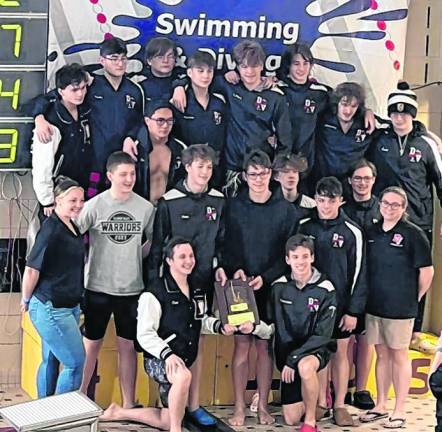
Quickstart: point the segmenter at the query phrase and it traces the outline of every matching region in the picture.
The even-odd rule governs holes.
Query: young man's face
[[[393,192],[389,192],[384,194],[380,202],[380,212],[382,216],[386,222],[396,222],[400,220],[404,214],[406,210],[403,198],[399,195]]]
[[[198,87],[203,89],[207,89],[211,83],[214,75],[214,68],[207,65],[200,65],[187,69],[187,74],[191,80],[192,84]]]
[[[195,259],[193,250],[191,245],[185,243],[177,245],[173,249],[173,254],[172,258],[166,258],[166,261],[169,266],[171,271],[178,274],[187,276],[190,275],[195,265]]]
[[[111,183],[114,190],[120,193],[127,193],[131,192],[135,184],[136,176],[135,165],[131,164],[124,164],[124,163],[115,167],[112,171],[108,171],[107,174],[108,178]]]
[[[353,191],[357,195],[363,196],[370,195],[371,197],[371,192],[376,179],[373,175],[373,173],[370,167],[362,167],[355,170],[349,180],[351,186]]]
[[[287,257],[286,255],[286,263],[290,266],[292,274],[295,280],[304,280],[306,276],[310,275],[312,269],[312,265],[314,261],[314,256],[309,249],[303,246],[297,246],[294,251],[290,250]]]
[[[150,134],[154,139],[163,139],[168,137],[172,129],[173,125],[173,113],[171,109],[167,108],[160,108],[153,113],[150,117],[144,117],[147,126]]]
[[[282,188],[287,191],[296,191],[299,181],[299,172],[292,167],[287,166],[277,172],[275,179],[280,182]]]
[[[63,89],[57,89],[63,101],[64,102],[73,105],[77,106],[83,103],[85,97],[87,92],[87,84],[84,80],[78,84],[71,84]]]
[[[307,81],[311,71],[312,65],[309,61],[304,58],[301,54],[296,54],[293,58],[291,64],[289,72],[290,76],[295,83],[300,84],[305,84]]]
[[[170,76],[175,66],[176,58],[173,49],[170,49],[162,55],[156,55],[151,58],[147,60],[147,64],[149,65],[153,74],[159,77],[163,77]]]
[[[330,220],[338,218],[339,213],[339,209],[342,204],[342,196],[334,197],[329,197],[321,195],[315,195],[315,200],[317,207],[318,214],[320,219],[326,220]]]
[[[252,165],[247,168],[247,170],[244,174],[244,176],[249,188],[249,191],[258,194],[263,193],[269,190],[269,187],[272,170],[263,166],[254,166]]]
[[[106,73],[113,77],[118,78],[123,76],[126,72],[128,59],[126,54],[111,54],[100,57],[100,62],[104,69]]]
[[[213,172],[213,164],[211,160],[206,160],[198,158],[193,160],[191,164],[185,166],[187,173],[188,182],[199,187],[199,188],[204,189],[208,184]]]
[[[358,109],[359,105],[357,99],[354,97],[349,98],[347,97],[342,97],[338,104],[337,116],[339,120],[346,123],[352,121],[352,120]]]
[[[248,86],[257,86],[261,81],[261,74],[263,70],[263,66],[262,64],[254,66],[248,65],[246,61],[245,61],[238,66],[238,71],[241,79],[244,84]]]
[[[395,132],[399,134],[404,133],[406,134],[410,132],[410,131],[413,127],[413,117],[408,113],[401,113],[393,112],[390,116]]]

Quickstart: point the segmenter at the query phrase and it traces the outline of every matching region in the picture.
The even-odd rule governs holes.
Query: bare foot
[[[265,410],[259,410],[258,413],[258,420],[259,424],[264,425],[269,425],[274,423],[275,422],[275,418],[272,416],[271,416],[269,412]]]
[[[99,418],[100,421],[115,421],[119,419],[118,416],[119,413],[122,408],[118,404],[114,403],[112,403],[104,412]]]
[[[243,426],[245,421],[245,408],[235,408],[234,412],[232,417],[228,419],[228,423],[232,426]]]

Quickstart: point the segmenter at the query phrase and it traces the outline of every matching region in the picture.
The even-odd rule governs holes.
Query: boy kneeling
[[[331,338],[335,322],[336,300],[334,287],[312,264],[314,260],[314,244],[312,239],[302,234],[298,234],[289,238],[286,244],[286,261],[291,269],[291,274],[282,277],[273,283],[270,302],[272,320],[275,325],[275,354],[277,367],[281,372],[281,397],[285,422],[289,425],[293,425],[301,420],[302,415],[306,414],[300,432],[317,432],[315,413],[319,392],[318,372],[326,366],[335,344]]]
[[[206,314],[206,297],[197,287],[189,285],[188,277],[195,266],[195,258],[191,243],[182,237],[172,237],[164,248],[165,260],[168,266],[163,277],[151,283],[147,292],[140,296],[138,308],[137,340],[144,353],[145,372],[159,384],[159,393],[164,408],[139,408],[125,409],[115,404],[110,405],[101,418],[102,421],[117,420],[129,420],[145,423],[153,427],[177,432],[182,430],[181,425],[187,402],[191,378],[190,367],[195,360],[198,352],[198,343],[201,330],[204,329],[206,333],[221,333],[229,336],[237,329],[229,325],[221,326],[221,321]]]

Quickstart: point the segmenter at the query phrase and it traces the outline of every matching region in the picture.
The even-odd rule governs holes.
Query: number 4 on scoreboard
[[[18,133],[17,129],[0,129],[0,140],[2,135],[9,135],[10,137],[9,142],[0,142],[0,164],[11,164],[15,162],[16,158],[17,147],[18,139]],[[9,156],[3,157],[3,150],[9,151]]]

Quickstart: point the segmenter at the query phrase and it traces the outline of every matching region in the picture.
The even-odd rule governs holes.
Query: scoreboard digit
[[[20,106],[34,97],[44,92],[46,85],[46,65],[48,34],[49,0],[0,0],[0,170],[13,170],[30,168],[30,155],[29,150],[33,127],[33,119],[25,116],[20,110]]]

